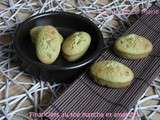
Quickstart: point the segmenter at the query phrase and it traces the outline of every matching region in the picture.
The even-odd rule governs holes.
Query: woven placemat
[[[87,71],[77,79],[69,89],[50,106],[45,112],[54,112],[59,113],[60,116],[50,117],[51,120],[57,120],[55,119],[62,120],[64,119],[69,120],[100,120],[98,119],[107,120],[115,120],[124,119],[124,117],[120,117],[118,113],[125,113],[129,111],[136,103],[139,98],[145,91],[151,83],[158,75],[160,71],[160,55],[159,57],[160,49],[159,50],[160,42],[160,17],[156,14],[150,14],[146,12],[125,34],[134,33],[143,36],[147,38],[152,42],[154,47],[152,52],[150,56],[144,59],[138,60],[128,60],[117,57],[112,51],[111,48],[106,50],[99,58],[97,61],[107,59],[113,59],[129,66],[135,73],[135,77],[132,84],[128,88],[124,89],[112,89],[99,86],[93,82],[91,78],[88,76]],[[98,113],[102,113],[102,116],[97,117],[90,116],[83,113]],[[153,11],[160,10],[158,6],[154,5],[147,11]],[[73,113],[79,113],[79,116],[73,116],[72,117]],[[112,115],[107,116],[108,113],[111,113]],[[103,117],[103,112],[105,114]]]

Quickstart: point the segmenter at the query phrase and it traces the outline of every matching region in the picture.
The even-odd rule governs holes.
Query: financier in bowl
[[[32,41],[35,45],[36,50],[36,54],[38,58],[42,63],[46,64],[50,64],[54,62],[57,58],[59,54],[61,49],[61,45],[63,41],[63,37],[62,36],[55,27],[48,25],[46,26],[39,26],[32,29],[30,33],[32,38]]]
[[[62,50],[64,58],[68,61],[71,62],[75,61],[79,59],[85,54],[89,47],[91,42],[91,38],[89,34],[86,32],[80,31],[82,32],[75,32],[73,33],[64,40],[63,40],[63,36],[60,34],[56,28],[50,25],[45,25],[47,26],[43,26],[33,27],[35,28],[31,29],[30,34],[32,38],[32,42],[35,44],[36,50],[36,54],[38,58],[42,63],[46,64],[50,64],[54,62],[56,60],[60,53],[61,48],[61,44],[62,44]],[[62,43],[63,42],[63,45]]]
[[[90,45],[91,41],[91,39],[90,35],[86,32],[80,31],[82,32],[76,32],[72,34],[64,40],[64,42],[62,46],[63,55],[66,60],[72,62],[77,60],[83,56],[88,49]]]

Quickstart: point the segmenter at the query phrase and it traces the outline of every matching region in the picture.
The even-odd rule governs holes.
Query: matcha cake
[[[121,88],[129,86],[134,77],[134,74],[130,68],[129,68],[125,65],[116,61],[112,60],[102,60],[104,61],[100,61],[93,64],[90,69],[90,73],[92,77],[95,81],[97,83],[100,85],[109,87],[114,88]]]
[[[68,37],[67,37],[62,46],[63,55],[66,60],[71,62],[74,61],[75,61],[82,57],[88,49],[90,45],[91,41],[91,38],[89,34],[85,32],[76,32],[74,33]]]
[[[114,50],[116,54],[124,58],[131,59],[139,59],[147,57],[151,52],[153,48],[152,43],[147,39],[145,37],[134,34],[130,34],[128,35],[120,37],[118,40],[117,39],[114,45]]]

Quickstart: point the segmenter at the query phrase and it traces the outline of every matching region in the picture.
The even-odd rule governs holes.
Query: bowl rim
[[[39,68],[44,68],[50,70],[69,70],[82,67],[92,62],[97,58],[98,58],[98,57],[103,49],[104,45],[103,36],[101,32],[97,26],[89,19],[78,14],[66,12],[60,11],[56,11],[54,12],[47,12],[38,14],[30,17],[23,22],[18,25],[16,30],[16,34],[13,44],[16,51],[16,53],[20,58],[23,61],[31,65],[35,66]],[[21,30],[22,28],[23,30],[23,25],[26,24],[31,21],[45,16],[54,15],[59,15],[59,14],[71,17],[76,17],[83,20],[84,21],[88,22],[91,25],[95,28],[97,35],[98,33],[99,41],[101,41],[97,43],[99,43],[96,50],[94,52],[94,54],[93,54],[87,58],[77,63],[73,63],[69,65],[63,66],[51,64],[46,64],[39,62],[33,60],[27,56],[24,55],[18,44],[19,35]]]

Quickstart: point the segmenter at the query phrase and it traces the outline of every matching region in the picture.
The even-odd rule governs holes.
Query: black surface
[[[75,78],[86,66],[87,65],[96,59],[100,54],[104,44],[103,41],[102,35],[98,28],[97,28],[95,24],[88,19],[79,15],[73,14],[74,13],[58,12],[48,12],[50,13],[45,13],[34,16],[28,19],[24,22],[18,26],[16,33],[16,39],[14,40],[14,44],[16,51],[16,52],[25,65],[23,66],[27,67],[27,71],[37,77],[42,79],[43,80],[47,80],[66,81],[70,81],[70,80]],[[61,53],[60,54],[58,58],[53,64],[47,65],[42,63],[37,59],[34,45],[31,41],[30,35],[30,31],[33,27],[37,26],[41,26],[43,25],[51,25],[55,26],[62,35],[65,38],[74,32],[79,31],[84,31],[89,33],[91,37],[91,44],[88,50],[82,58],[74,62],[68,62],[64,60]]]

